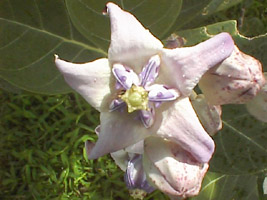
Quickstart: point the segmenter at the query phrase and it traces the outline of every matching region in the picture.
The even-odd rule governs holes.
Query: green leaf
[[[236,5],[242,2],[244,0],[225,0],[217,7],[216,12],[228,9],[231,7]]]
[[[244,105],[228,105],[223,107],[223,128],[214,138],[216,145],[216,151],[212,160],[211,161],[211,171],[220,172],[230,174],[238,174],[259,173],[267,170],[267,150],[266,146],[267,142],[267,124],[259,121],[252,117],[246,110]]]
[[[257,186],[257,177],[252,175],[236,176],[220,174],[208,172],[205,177],[202,184],[202,188],[201,191],[199,195],[193,198],[190,199],[195,200],[202,200],[206,199],[215,200],[228,200],[232,199],[241,200],[254,200],[259,199],[258,191]]]
[[[205,15],[210,15],[219,11],[221,11],[229,8],[237,4],[242,2],[244,0],[212,0],[203,10],[202,14]]]
[[[110,29],[109,20],[107,16],[103,16],[102,12],[105,7],[105,4],[109,1],[105,0],[100,0],[96,1],[84,0],[75,1],[71,0],[66,0],[67,8],[72,21],[77,29],[89,40],[97,46],[103,48],[101,49],[107,50],[109,45],[110,39]],[[127,0],[122,1],[120,0],[112,1],[119,5],[119,6],[135,15],[138,20],[156,36],[161,39],[162,39],[172,26],[179,14],[182,4],[182,0],[135,0],[137,1]]]
[[[267,34],[251,38],[248,38],[239,34],[238,30],[237,29],[237,24],[235,20],[228,20],[230,21],[221,22],[214,24],[194,29],[191,29],[177,32],[178,35],[185,38],[187,42],[186,41],[186,46],[191,46],[201,42],[210,38],[214,35],[215,35],[221,32],[227,32],[231,34],[240,50],[250,55],[251,55],[261,61],[265,72],[267,69],[267,57],[265,56],[265,52],[267,52]]]
[[[0,79],[0,88],[6,91],[14,93],[18,93],[18,94],[23,92],[23,90],[19,89],[21,88],[16,87],[13,85],[12,85],[8,82],[1,78]]]
[[[218,21],[221,21],[229,19],[235,19],[239,17],[239,15],[236,16],[233,14],[232,13],[230,18],[228,13],[229,12],[218,12],[220,11],[228,9],[239,3],[243,1],[244,0],[211,0],[209,4],[202,9],[198,11],[198,15],[192,20],[188,23],[183,26],[183,29],[188,29],[195,28],[201,26],[205,26]],[[236,13],[240,11],[236,8],[237,9],[232,9],[229,13],[232,12]]]
[[[3,79],[16,87],[21,88],[28,91],[47,94],[52,94],[69,92],[70,90],[56,68],[54,62],[54,54],[58,54],[62,58],[71,61],[78,61],[83,62],[88,61],[105,56],[106,53],[99,49],[92,47],[90,43],[85,40],[71,24],[66,11],[65,5],[63,0],[52,1],[36,0],[29,0],[25,1],[15,0],[4,0],[0,2],[0,53],[1,57],[0,62],[0,78]]]
[[[196,0],[185,0],[187,1],[183,1],[183,3],[181,11],[173,26],[174,29],[177,30],[182,29],[180,28],[187,24],[192,20],[198,15],[202,13],[202,10],[213,0],[200,0],[202,1]]]

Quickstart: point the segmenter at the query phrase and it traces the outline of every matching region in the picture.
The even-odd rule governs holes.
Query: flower
[[[230,35],[226,33],[222,33],[193,47],[170,49],[164,49],[162,43],[157,39],[137,21],[135,17],[129,13],[120,9],[118,6],[112,3],[107,3],[107,12],[110,16],[111,28],[111,42],[108,54],[108,59],[104,58],[87,63],[81,64],[75,64],[64,61],[56,57],[56,65],[68,84],[79,93],[94,107],[100,112],[100,121],[101,125],[99,138],[95,146],[90,153],[90,158],[94,159],[108,153],[117,151],[138,142],[149,136],[157,136],[172,140],[188,151],[198,160],[204,162],[208,162],[214,150],[214,145],[213,141],[205,131],[201,125],[194,111],[188,98],[192,90],[198,82],[202,75],[209,69],[222,61],[230,55],[233,49],[234,44]],[[134,77],[132,70],[136,74],[142,74],[142,69],[146,69],[150,62],[154,58],[159,59],[160,64],[157,78],[154,81],[155,86],[162,85],[149,91],[157,91],[161,92],[161,89],[175,91],[179,96],[174,100],[164,103],[155,110],[154,124],[148,128],[143,125],[143,123],[136,119],[136,112],[131,113],[115,111],[110,112],[110,105],[114,100],[122,96],[115,86],[120,79],[113,75],[119,67],[123,72],[131,69],[129,73]],[[140,85],[136,82],[136,86]]]
[[[167,86],[159,84],[153,84],[158,75],[160,63],[160,59],[158,55],[151,58],[141,72],[138,77],[132,69],[126,69],[123,65],[119,64],[114,64],[112,70],[113,73],[116,79],[116,88],[119,89],[121,94],[115,99],[111,102],[110,106],[110,110],[113,111],[123,107],[127,103],[129,113],[138,110],[140,119],[143,123],[146,128],[153,126],[155,111],[154,112],[154,102],[157,108],[162,102],[175,100],[178,96],[178,94],[175,90],[166,88]]]
[[[259,91],[263,86],[265,82],[264,76],[262,72],[262,67],[260,62],[256,59],[242,52],[235,46],[234,50],[231,55],[220,64],[216,67],[210,69],[201,79],[199,83],[199,86],[205,96],[207,101],[211,104],[215,105],[232,104],[241,104],[245,103],[255,97]]]
[[[90,159],[95,159],[107,153],[122,154],[116,162],[121,168],[126,170],[128,165],[123,164],[126,157],[128,162],[136,163],[140,166],[140,157],[137,163],[126,153],[120,150],[126,148],[127,152],[142,154],[148,158],[143,161],[150,160],[149,166],[156,163],[156,159],[151,159],[151,151],[145,151],[154,148],[154,143],[146,141],[154,141],[168,149],[165,143],[170,143],[179,150],[179,157],[172,157],[177,160],[169,166],[173,169],[177,166],[181,168],[185,167],[189,171],[181,171],[181,175],[168,173],[166,177],[170,178],[182,176],[192,170],[195,182],[186,183],[192,192],[183,190],[176,181],[171,184],[177,184],[176,193],[171,192],[170,195],[187,196],[194,195],[198,189],[206,170],[210,159],[214,151],[214,142],[201,125],[188,97],[204,73],[214,66],[220,63],[232,53],[235,44],[228,33],[222,33],[193,47],[170,49],[165,49],[160,41],[144,28],[136,18],[113,3],[108,3],[106,7],[111,23],[111,41],[108,53],[108,59],[104,58],[87,63],[79,64],[70,63],[60,59],[56,56],[55,61],[56,65],[68,84],[85,98],[87,102],[100,112],[100,125],[97,129],[98,139],[94,146],[87,142],[86,147]],[[139,143],[145,142],[144,152],[135,152]],[[152,171],[151,167],[147,167],[145,172],[153,183]],[[168,154],[161,153],[157,159],[165,159]],[[168,194],[168,191],[158,185],[154,184]],[[195,183],[197,188],[191,189]]]

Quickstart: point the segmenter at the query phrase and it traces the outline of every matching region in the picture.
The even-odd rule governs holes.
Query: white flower
[[[108,59],[104,58],[82,64],[75,64],[64,61],[56,57],[56,65],[69,85],[80,94],[95,108],[100,112],[100,126],[97,130],[98,140],[94,147],[86,143],[89,159],[95,159],[105,154],[115,152],[127,148],[134,148],[132,145],[144,140],[146,149],[154,149],[153,139],[170,142],[180,150],[177,162],[172,164],[171,168],[186,165],[187,172],[181,172],[181,176],[192,169],[196,182],[182,183],[192,185],[196,183],[196,187],[192,193],[185,191],[177,185],[177,192],[171,194],[182,196],[189,196],[195,194],[199,189],[203,177],[207,169],[208,163],[214,151],[214,142],[201,125],[188,97],[204,73],[225,59],[233,52],[234,43],[229,33],[222,33],[193,47],[170,49],[164,49],[162,43],[143,27],[135,17],[112,3],[106,5],[111,24],[111,41],[108,53]],[[149,167],[146,171],[150,180],[154,180]],[[145,151],[145,156],[151,157],[151,152]],[[159,159],[165,159],[165,154],[159,154]],[[187,160],[178,160],[190,154]],[[175,178],[178,174],[172,175],[168,178]],[[156,160],[149,158],[154,165]],[[154,185],[163,190],[158,184]],[[124,157],[116,163],[123,161]],[[196,165],[191,167],[188,165]]]

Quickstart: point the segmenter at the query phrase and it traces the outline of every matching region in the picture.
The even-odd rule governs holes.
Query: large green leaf
[[[216,145],[216,151],[214,156],[211,162],[211,171],[215,171],[220,172],[231,174],[238,174],[259,173],[267,170],[267,134],[267,123],[260,122],[251,116],[246,110],[244,105],[229,105],[223,107],[223,128],[214,138]]]
[[[181,11],[173,26],[174,30],[178,30],[186,24],[187,24],[192,20],[198,15],[202,12],[202,10],[213,0],[200,0],[202,1],[196,0],[185,0],[187,1],[183,1],[183,3]]]
[[[70,89],[66,84],[54,65],[54,58],[53,54],[57,54],[63,58],[72,61],[79,61],[83,62],[105,56],[105,52],[99,49],[93,47],[75,30],[68,17],[66,10],[65,5],[63,0],[1,0],[0,5],[0,77],[15,86],[31,92],[50,94],[61,93],[70,91]]]
[[[206,199],[213,200],[258,200],[259,198],[258,190],[257,185],[257,177],[251,175],[237,176],[212,173],[209,172],[204,179],[202,184],[202,188],[200,194],[197,196],[193,198],[190,199],[195,200],[208,200]]]
[[[14,93],[21,93],[24,91],[20,89],[21,88],[16,87],[8,82],[1,78],[0,79],[0,88],[6,91]]]
[[[102,12],[108,0],[100,0],[96,1],[90,0],[66,0],[68,11],[72,21],[76,27],[83,35],[97,46],[103,48],[101,49],[107,50],[109,43],[110,37],[110,33],[109,20],[107,16],[103,16]],[[179,14],[182,4],[182,0],[134,0],[136,1],[128,0],[116,0],[112,2],[114,2],[120,6],[124,9],[129,11],[136,16],[138,20],[156,36],[161,39],[169,30],[172,26]]]
[[[216,151],[211,163],[211,170],[214,171],[231,174],[237,174],[258,173],[267,170],[267,134],[267,123],[262,123],[250,116],[243,105],[229,105],[223,107],[223,129],[214,137],[216,144]],[[209,38],[221,32],[229,32],[233,37],[235,41],[241,50],[257,58],[267,67],[266,56],[263,55],[267,50],[267,40],[266,35],[253,38],[246,38],[239,34],[237,30],[235,21],[227,21],[191,30],[187,30],[178,32],[178,35],[184,37],[187,41],[186,45],[189,46],[196,44]]]

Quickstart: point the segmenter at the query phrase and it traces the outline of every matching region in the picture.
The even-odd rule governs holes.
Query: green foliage
[[[204,179],[202,186],[202,192],[196,197],[192,199],[197,200],[212,199],[221,200],[235,199],[240,200],[254,200],[259,199],[259,197],[257,185],[257,177],[255,176],[243,175],[236,176],[238,175],[232,176],[234,175],[225,175],[213,173],[209,172],[210,173],[207,173]],[[248,184],[244,184],[245,181]]]
[[[52,96],[24,95],[11,95],[4,92],[0,92],[1,97],[0,108],[1,115],[0,128],[1,137],[0,144],[0,189],[0,195],[1,199],[98,199],[110,199],[111,196],[127,199],[128,192],[123,182],[123,174],[117,167],[109,157],[104,157],[94,161],[88,161],[83,150],[85,140],[95,141],[94,127],[98,124],[97,112],[89,107],[87,104],[76,95]]]
[[[184,25],[189,24],[191,20],[192,20],[197,16],[203,12],[203,9],[213,0],[201,0],[203,1],[195,0],[185,0],[187,1],[183,1],[182,8],[180,13],[173,26],[173,27],[174,30],[178,30],[182,28]]]
[[[33,1],[27,1],[13,0],[11,1],[5,0],[0,2],[0,53],[1,57],[0,62],[0,77],[15,86],[31,92],[49,94],[53,94],[70,92],[70,90],[59,73],[54,64],[54,54],[58,54],[70,61],[76,61],[83,62],[105,56],[106,53],[94,47],[80,35],[71,23],[63,0],[51,1],[45,1],[41,0]]]
[[[104,9],[103,5],[104,5],[109,1],[103,0],[95,2],[89,1],[80,1],[66,0],[66,3],[71,19],[75,26],[88,40],[92,42],[97,46],[107,51],[109,45],[110,39],[110,31],[109,20],[107,16],[103,16],[102,12]],[[182,0],[149,0],[145,1],[137,0],[139,1],[126,0],[122,1],[116,0],[112,2],[114,2],[120,6],[124,9],[128,10],[137,17],[136,18],[156,36],[161,39],[171,27],[178,16],[180,9],[182,5]]]

